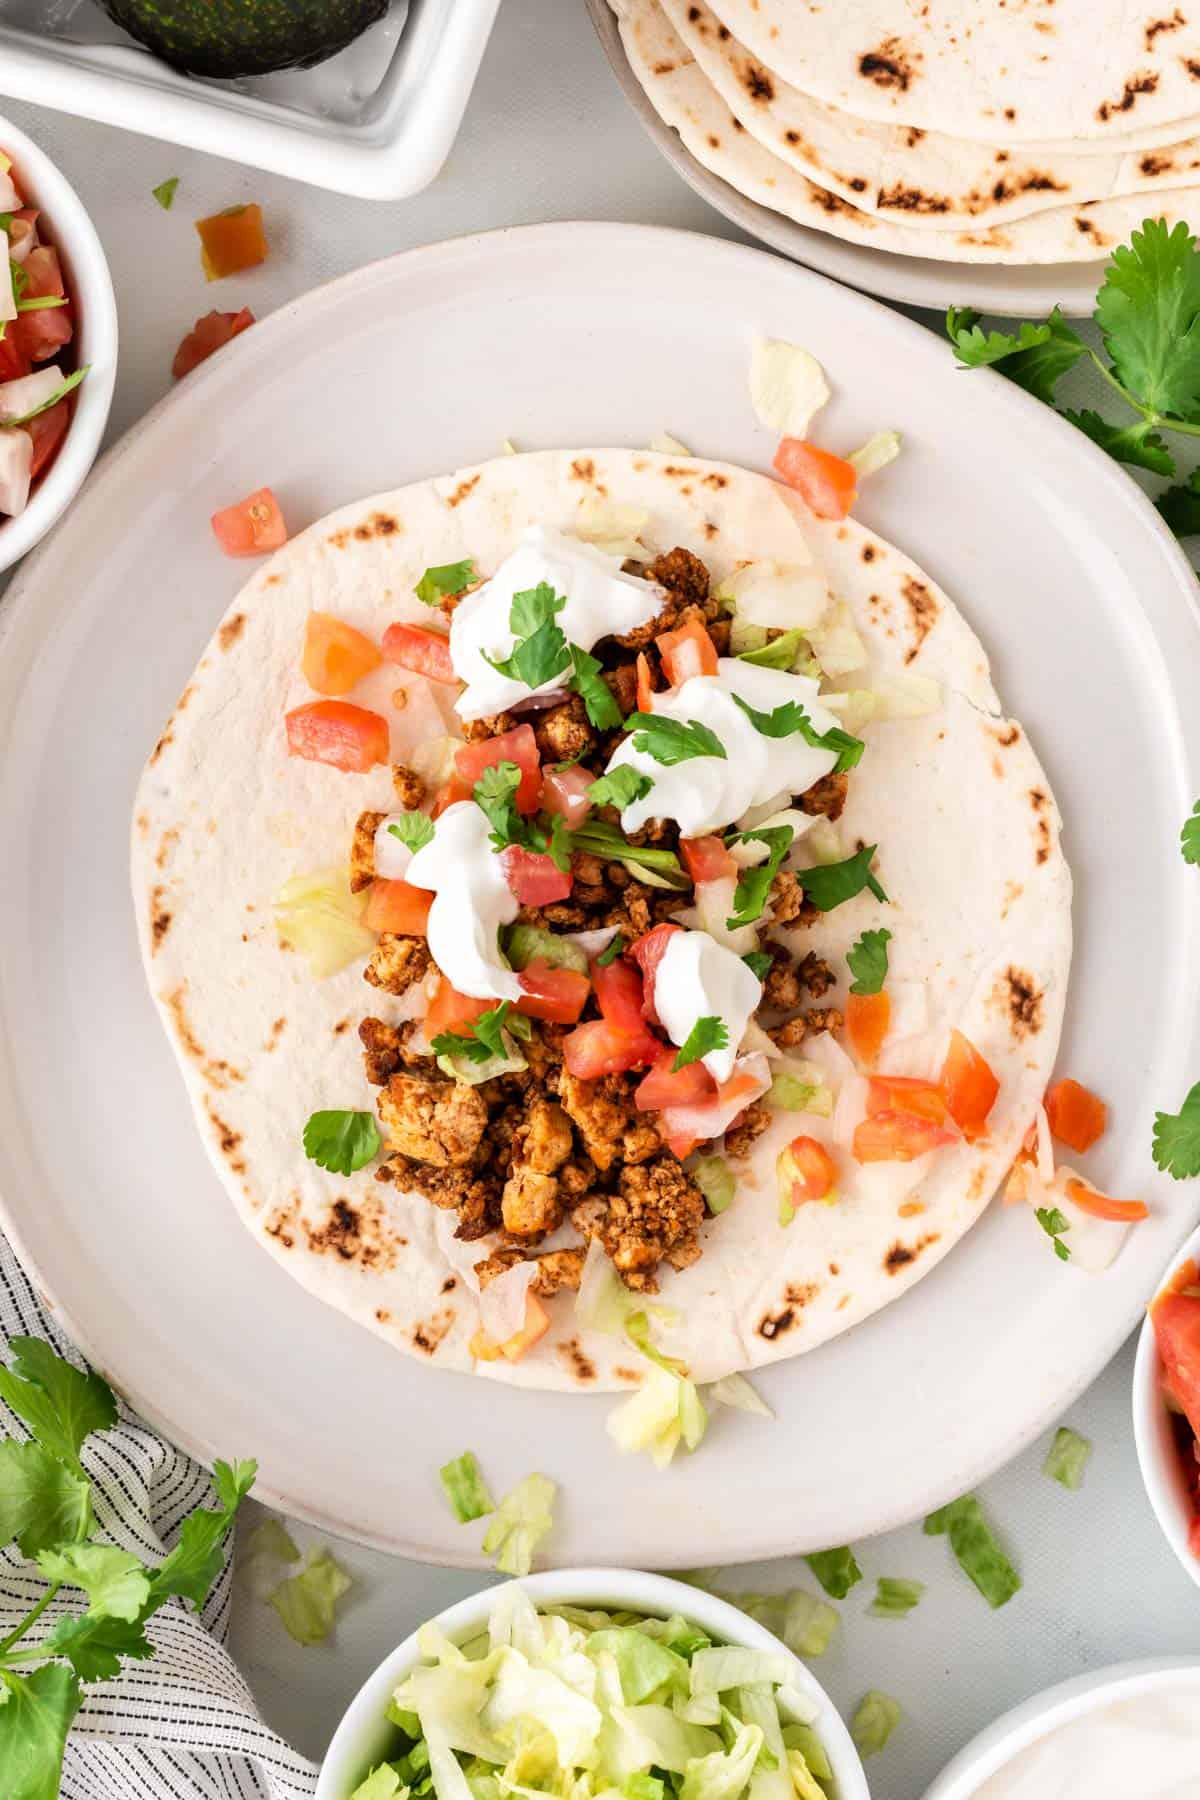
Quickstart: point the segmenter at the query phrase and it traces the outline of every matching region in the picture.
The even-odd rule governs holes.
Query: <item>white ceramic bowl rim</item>
[[[972,1800],[979,1787],[1021,1753],[1042,1738],[1090,1712],[1133,1697],[1177,1685],[1181,1674],[1196,1682],[1200,1698],[1200,1656],[1177,1656],[1133,1661],[1090,1672],[1047,1689],[1015,1707],[983,1731],[957,1755],[929,1789],[924,1800]]]
[[[1145,1489],[1156,1517],[1170,1545],[1193,1582],[1200,1586],[1200,1561],[1188,1544],[1192,1513],[1172,1432],[1168,1428],[1166,1410],[1161,1391],[1162,1368],[1152,1321],[1148,1312],[1140,1331],[1132,1385],[1133,1429],[1138,1460]],[[1153,1292],[1158,1295],[1188,1258],[1200,1262],[1200,1229],[1178,1249]]]
[[[90,365],[89,374],[79,388],[69,428],[53,464],[34,489],[25,511],[15,518],[0,517],[0,572],[13,564],[45,535],[80,489],[98,452],[110,411],[116,372],[118,332],[116,303],[105,252],[85,207],[65,175],[39,145],[10,121],[0,117],[0,150],[11,157],[27,198],[46,214],[49,239],[59,252],[67,275],[68,292],[77,303],[77,336],[75,346],[79,361]]]
[[[523,1578],[520,1584],[537,1606],[570,1604],[662,1616],[681,1613],[723,1642],[785,1654],[797,1666],[798,1684],[819,1710],[815,1725],[834,1771],[836,1800],[871,1800],[862,1765],[844,1722],[812,1672],[763,1627],[724,1600],[666,1577],[619,1568],[552,1571]],[[352,1700],[335,1733],[322,1766],[315,1800],[347,1800],[387,1741],[386,1707],[396,1684],[420,1655],[415,1631],[380,1663]],[[432,1620],[453,1641],[462,1641],[483,1629],[502,1586],[491,1586],[458,1602]]]

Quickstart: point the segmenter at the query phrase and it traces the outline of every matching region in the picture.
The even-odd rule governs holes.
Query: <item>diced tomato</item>
[[[438,789],[431,806],[431,815],[435,820],[450,806],[472,799],[472,790],[463,782],[455,777]]]
[[[405,935],[426,936],[429,911],[435,897],[430,891],[416,887],[401,879],[375,878],[368,892],[364,922],[370,930]]]
[[[377,764],[388,761],[389,733],[387,721],[379,714],[342,700],[329,699],[310,703],[289,712],[285,718],[289,754],[324,763],[345,771],[366,772]]]
[[[448,685],[459,685],[451,660],[448,635],[405,623],[396,622],[386,628],[382,641],[383,656],[392,663],[407,668],[432,680]]]
[[[577,829],[590,812],[592,804],[588,796],[589,789],[596,778],[592,772],[581,765],[576,764],[564,769],[549,769],[544,774],[542,807],[549,814],[561,816],[570,830]]]
[[[1077,1153],[1084,1153],[1098,1140],[1106,1128],[1107,1110],[1105,1103],[1087,1088],[1070,1078],[1064,1078],[1053,1085],[1046,1094],[1045,1103],[1050,1129],[1054,1137]]]
[[[718,834],[696,838],[680,840],[679,850],[687,870],[694,883],[732,878],[738,875],[738,865]]]
[[[30,251],[22,266],[25,274],[25,284],[20,298],[64,297],[66,292],[57,251],[50,246],[40,245]]]
[[[868,1117],[855,1128],[853,1139],[853,1153],[858,1163],[889,1162],[909,1162],[926,1153],[955,1141],[955,1133],[944,1129],[931,1121],[911,1114],[892,1111]]]
[[[232,557],[258,556],[281,547],[287,540],[287,529],[279,503],[269,487],[263,487],[240,501],[213,514],[211,520],[212,528],[224,553]]]
[[[548,854],[532,852],[520,846],[510,845],[502,851],[500,860],[506,881],[517,900],[524,906],[541,907],[566,899],[574,886],[571,871],[560,871]]]
[[[1189,1529],[1188,1544],[1190,1553],[1200,1560],[1200,1494],[1197,1494],[1197,1512]]]
[[[999,1092],[999,1082],[990,1065],[965,1035],[954,1029],[941,1072],[941,1086],[949,1113],[967,1141],[973,1141],[983,1134],[986,1123]]]
[[[175,379],[182,379],[216,351],[255,323],[255,316],[249,308],[242,307],[238,312],[213,310],[197,319],[193,327],[182,339],[175,353],[172,364],[172,374]]]
[[[20,313],[16,320],[10,321],[8,329],[19,347],[32,363],[44,362],[54,356],[75,337],[71,304],[60,306],[36,309]]]
[[[703,624],[693,619],[679,629],[664,633],[656,638],[656,646],[660,653],[663,669],[670,686],[676,687],[693,676],[717,674],[719,658],[716,648]]]
[[[1187,1417],[1193,1431],[1200,1438],[1200,1298],[1179,1293],[1164,1293],[1153,1302],[1150,1311],[1159,1352],[1171,1393]]]
[[[638,1035],[621,1030],[603,1019],[581,1023],[563,1039],[563,1054],[566,1069],[578,1079],[593,1080],[607,1074],[619,1073],[654,1060],[661,1049],[661,1043],[648,1032]]]
[[[545,1335],[550,1325],[550,1315],[537,1294],[531,1288],[526,1292],[525,1317],[522,1328],[502,1343],[497,1344],[481,1330],[474,1334],[469,1345],[470,1352],[477,1360],[494,1361],[502,1357],[512,1362],[518,1361]]]
[[[580,972],[550,965],[536,957],[517,977],[523,991],[523,997],[516,1003],[518,1011],[529,1016],[557,1023],[575,1023],[582,1013],[590,992],[589,978]]]
[[[642,1111],[657,1111],[665,1108],[703,1106],[717,1099],[718,1085],[702,1062],[694,1062],[677,1071],[672,1068],[677,1052],[673,1047],[661,1051],[655,1065],[640,1083],[634,1094],[635,1106]]]
[[[794,1173],[792,1184],[792,1197],[794,1205],[826,1199],[836,1184],[837,1174],[836,1167],[828,1151],[819,1141],[808,1135],[801,1135],[792,1140],[788,1148]]]
[[[648,713],[652,711],[652,702],[655,689],[649,662],[644,653],[639,653],[637,657],[637,704],[639,713]]]
[[[874,1076],[869,1079],[866,1104],[868,1117],[874,1117],[890,1112],[902,1113],[909,1117],[929,1120],[938,1125],[945,1124],[947,1113],[946,1096],[938,1085],[915,1078],[894,1076]]]
[[[487,768],[506,762],[515,763],[522,776],[515,795],[518,812],[529,815],[538,809],[542,792],[542,776],[538,746],[531,726],[523,723],[497,736],[462,746],[455,754],[455,763],[458,774],[467,789],[466,797],[470,797],[475,783]]]
[[[307,616],[302,662],[305,679],[316,692],[331,696],[342,696],[350,692],[364,676],[380,665],[382,658],[377,645],[363,633],[331,614],[313,610]]]
[[[874,995],[848,994],[845,1012],[847,1036],[854,1051],[863,1063],[870,1065],[876,1061],[890,1024],[890,1001],[885,989]]]
[[[195,221],[202,248],[202,264],[206,278],[212,281],[260,264],[266,259],[268,247],[263,226],[261,207],[256,202],[228,208],[217,214]]]
[[[839,520],[847,516],[856,498],[857,474],[853,464],[801,439],[784,437],[774,459],[774,466],[785,483],[799,493],[811,511],[821,518]]]
[[[29,358],[18,342],[13,332],[8,329],[0,339],[0,382],[23,378],[31,372],[32,365]]]
[[[442,1033],[461,1032],[476,1021],[481,1015],[493,1009],[497,1003],[491,998],[481,999],[464,995],[454,988],[443,975],[439,980],[424,1019],[425,1034],[431,1040]]]
[[[40,475],[52,461],[66,433],[71,415],[72,401],[65,397],[43,412],[36,415],[24,428],[32,438],[33,452],[31,467],[31,480]]]
[[[714,1096],[692,1105],[673,1105],[662,1110],[658,1123],[668,1146],[680,1161],[685,1159],[698,1144],[719,1136],[730,1128],[749,1104],[763,1092],[763,1084],[753,1075],[744,1070],[734,1072],[727,1081],[718,1087]]]
[[[629,953],[641,969],[644,986],[643,1015],[654,1023],[659,1023],[654,1004],[654,985],[657,969],[671,937],[681,928],[668,922],[656,926],[630,946]]]
[[[645,1018],[643,1010],[644,989],[642,976],[637,968],[624,957],[618,957],[608,965],[593,963],[591,973],[597,1000],[602,1016],[611,1024],[636,1036],[645,1035]]]
[[[1118,1222],[1136,1223],[1150,1216],[1145,1202],[1116,1199],[1090,1187],[1081,1181],[1069,1179],[1066,1184],[1067,1195],[1082,1211],[1097,1218]]]

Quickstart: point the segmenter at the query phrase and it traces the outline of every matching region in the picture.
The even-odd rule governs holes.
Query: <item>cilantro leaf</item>
[[[530,589],[520,591],[514,594],[510,605],[509,628],[518,639],[528,638],[544,626],[553,624],[557,614],[565,609],[566,597],[556,593],[551,584],[543,582]]]
[[[498,659],[485,655],[485,660],[500,673],[534,690],[564,673],[573,664],[571,649],[561,628],[556,622],[556,615],[565,608],[566,598],[557,594],[551,585],[543,582],[533,588],[516,593],[511,601],[509,627],[517,639],[507,658]]]
[[[854,1585],[862,1580],[862,1572],[851,1549],[844,1546],[830,1550],[808,1554],[804,1559],[827,1594],[836,1599],[843,1599]]]
[[[414,590],[417,599],[424,604],[437,607],[443,597],[458,595],[475,582],[477,577],[473,559],[465,559],[455,563],[430,567],[425,570]]]
[[[131,1623],[137,1620],[149,1595],[149,1580],[141,1563],[131,1553],[106,1545],[81,1542],[41,1551],[36,1560],[48,1581],[80,1588],[89,1595],[89,1615],[98,1618],[114,1618]]]
[[[526,827],[518,811],[515,797],[521,781],[521,772],[517,765],[509,760],[485,768],[473,787],[473,798],[484,813],[492,827],[491,842],[494,848],[502,849],[513,843],[522,844],[526,835]]]
[[[755,710],[735,694],[735,702],[761,734],[773,739],[780,739],[799,733],[810,746],[838,751],[834,773],[846,772],[858,765],[866,745],[837,725],[822,734],[817,731],[803,707],[793,701],[783,703],[768,714]]]
[[[865,931],[847,953],[847,964],[855,978],[850,987],[850,992],[862,996],[875,995],[881,991],[888,972],[888,956],[887,945],[893,935],[887,928]]]
[[[49,1663],[24,1676],[4,1669],[0,1673],[6,1702],[0,1707],[0,1790],[7,1800],[53,1800],[60,1790],[64,1744],[83,1697],[80,1682],[74,1672],[60,1663]]]
[[[1155,504],[1162,518],[1174,535],[1181,538],[1200,534],[1200,469],[1193,470],[1187,481],[1170,487],[1157,498]]]
[[[1037,1222],[1053,1241],[1055,1253],[1061,1261],[1069,1261],[1071,1254],[1070,1249],[1062,1240],[1062,1236],[1069,1228],[1069,1222],[1059,1208],[1039,1208],[1034,1211]]]
[[[1123,427],[1112,424],[1092,409],[1075,410],[1063,408],[1060,415],[1083,432],[1118,462],[1146,469],[1164,476],[1175,474],[1176,463],[1160,434],[1153,430],[1149,420],[1143,419]]]
[[[154,1647],[146,1636],[143,1624],[110,1617],[98,1617],[89,1613],[62,1616],[39,1648],[50,1654],[64,1656],[83,1682],[109,1679],[120,1673],[121,1657],[143,1660],[153,1656]]]
[[[177,1595],[191,1601],[197,1611],[201,1610],[223,1566],[223,1544],[232,1526],[235,1509],[227,1506],[219,1512],[205,1509],[193,1513],[184,1520],[177,1545],[151,1575],[148,1611],[156,1610],[167,1598]]]
[[[837,863],[796,870],[796,877],[803,888],[806,896],[819,911],[826,912],[854,897],[865,887],[881,902],[889,898],[870,869],[870,864],[877,851],[877,845],[867,845],[849,858]]]
[[[560,873],[568,873],[571,866],[571,834],[564,818],[558,814],[550,815],[550,836],[545,842],[545,850]]]
[[[9,1340],[13,1358],[11,1368],[0,1367],[0,1395],[26,1423],[39,1443],[81,1478],[85,1477],[77,1453],[88,1434],[112,1428],[117,1418],[116,1401],[111,1389],[98,1374],[81,1372],[57,1354],[45,1340],[22,1336]]]
[[[283,1581],[268,1597],[289,1635],[299,1644],[309,1646],[324,1642],[332,1632],[337,1602],[352,1584],[351,1579],[335,1560],[326,1547],[311,1550],[300,1572]]]
[[[979,324],[980,314],[970,309],[949,308],[945,326],[959,362],[968,367],[992,366],[1042,401],[1052,402],[1057,382],[1088,350],[1078,334],[1066,323],[1057,307],[1043,324],[1023,323],[1016,334],[995,331],[985,334]]]
[[[152,196],[163,210],[167,211],[171,209],[180,180],[177,175],[166,179],[151,189]]]
[[[652,779],[629,764],[617,764],[614,768],[592,783],[588,790],[588,797],[594,805],[614,805],[621,810],[646,796],[654,786]]]
[[[698,1061],[711,1052],[728,1047],[729,1038],[728,1030],[723,1020],[717,1016],[707,1015],[698,1019],[674,1058],[671,1069],[678,1071],[689,1065]]]
[[[381,1139],[373,1116],[370,1112],[345,1110],[324,1110],[311,1114],[303,1131],[303,1146],[308,1157],[326,1170],[345,1176],[363,1167],[380,1153]]]
[[[240,1459],[230,1464],[221,1459],[215,1459],[213,1467],[213,1481],[215,1490],[227,1514],[232,1518],[239,1507],[242,1499],[249,1494],[257,1477],[258,1465],[256,1459]]]
[[[1186,863],[1200,866],[1200,800],[1198,800],[1181,830],[1181,853]]]
[[[388,824],[388,832],[399,840],[414,853],[427,845],[435,836],[435,826],[431,816],[421,811],[409,811]]]
[[[1095,316],[1115,373],[1124,388],[1147,410],[1191,422],[1200,420],[1200,254],[1185,222],[1169,229],[1162,220],[1147,219],[1130,241],[1114,250],[1097,297]]]
[[[502,1057],[508,1054],[503,1035],[505,1031],[526,1041],[532,1032],[529,1022],[522,1014],[512,1012],[511,1002],[503,1001],[473,1022],[464,1033],[441,1033],[432,1042],[431,1048],[436,1056],[462,1056],[474,1064],[483,1064],[496,1057]]]
[[[758,842],[767,846],[768,854],[766,860],[754,866],[741,869],[733,898],[734,911],[726,921],[729,930],[751,923],[760,917],[767,903],[773,881],[791,845],[794,835],[790,826],[782,825],[734,834],[726,840],[727,846],[739,842]]]
[[[602,967],[608,967],[622,954],[625,948],[625,937],[619,930],[595,959],[596,965]]]
[[[739,653],[737,659],[754,666],[775,668],[790,671],[806,642],[804,633],[795,629],[784,631],[758,648]]]
[[[23,1555],[32,1560],[40,1551],[84,1537],[91,1522],[90,1484],[73,1473],[38,1442],[0,1441],[0,1545],[15,1539]]]
[[[697,720],[682,722],[663,715],[638,713],[624,720],[624,729],[633,733],[634,746],[638,751],[648,754],[663,766],[675,766],[690,759],[706,756],[726,759],[726,751],[720,741],[710,729]]]
[[[589,720],[596,729],[606,731],[618,729],[621,724],[621,710],[602,675],[599,661],[579,646],[570,643],[569,650],[574,671],[567,685],[582,697]]]
[[[773,959],[766,951],[757,951],[744,954],[742,960],[751,970],[758,980],[763,981],[773,965]]]
[[[949,1535],[951,1549],[960,1565],[994,1610],[1002,1606],[1020,1589],[1021,1581],[990,1529],[977,1499],[970,1494],[948,1504],[926,1518],[923,1529],[926,1535]]]
[[[1178,1113],[1172,1114],[1157,1112],[1155,1116],[1152,1153],[1156,1167],[1179,1180],[1200,1175],[1200,1081],[1189,1090]]]

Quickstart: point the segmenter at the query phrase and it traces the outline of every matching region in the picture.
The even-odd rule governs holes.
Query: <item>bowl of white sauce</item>
[[[1041,1693],[1013,1709],[969,1743],[928,1790],[924,1800],[1189,1800],[1200,1795],[1200,1656],[1148,1660],[1117,1665],[1070,1680]]]

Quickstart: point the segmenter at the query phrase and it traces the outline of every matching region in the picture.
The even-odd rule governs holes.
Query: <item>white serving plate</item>
[[[1007,317],[1045,317],[1057,304],[1069,318],[1091,315],[1105,262],[1005,267],[916,258],[847,242],[831,234],[804,227],[753,200],[703,166],[685,147],[676,132],[658,115],[629,64],[609,0],[586,0],[587,7],[621,89],[661,153],[696,192],[743,231],[798,261],[860,289],[903,304],[942,311],[953,304]]]
[[[761,251],[687,234],[621,225],[549,225],[433,245],[366,268],[277,312],[190,377],[106,458],[58,534],[23,568],[0,618],[0,1178],[3,1223],[76,1339],[151,1421],[199,1456],[257,1454],[264,1499],[318,1524],[429,1561],[476,1564],[480,1531],[455,1525],[438,1491],[436,1468],[470,1445],[500,1492],[536,1465],[564,1487],[551,1559],[671,1567],[744,1560],[845,1542],[915,1517],[975,1484],[1054,1420],[1115,1351],[1200,1210],[1200,1189],[1154,1175],[1148,1156],[1154,1108],[1177,1105],[1199,1066],[1200,914],[1177,834],[1200,783],[1195,576],[1137,486],[1070,426],[996,375],[958,371],[947,344],[876,304]],[[616,1455],[603,1430],[610,1399],[518,1392],[421,1367],[309,1297],[261,1252],[234,1217],[203,1150],[141,973],[127,886],[128,815],[143,759],[247,567],[221,559],[208,530],[211,511],[269,480],[297,526],[355,498],[516,445],[643,444],[665,428],[700,453],[766,468],[775,447],[747,398],[748,351],[755,332],[801,339],[824,361],[836,393],[819,433],[835,449],[893,424],[905,433],[903,457],[869,482],[859,511],[946,585],[992,650],[998,687],[1038,744],[1063,807],[1078,892],[1076,966],[1061,1065],[1109,1097],[1114,1123],[1089,1168],[1108,1191],[1144,1195],[1153,1211],[1102,1279],[1063,1268],[1027,1212],[996,1209],[909,1294],[842,1339],[755,1377],[778,1422],[720,1413],[700,1453],[662,1474]],[[313,421],[313,393],[340,395],[338,415]]]
[[[69,37],[41,29],[48,8],[37,0],[27,26],[6,22],[11,10],[0,16],[0,92],[104,123],[113,124],[351,195],[377,199],[405,198],[425,188],[439,171],[457,132],[500,0],[409,0],[407,7],[395,0],[388,15],[337,57],[313,69],[231,82],[202,81],[175,71],[137,45],[86,1],[67,7]]]

